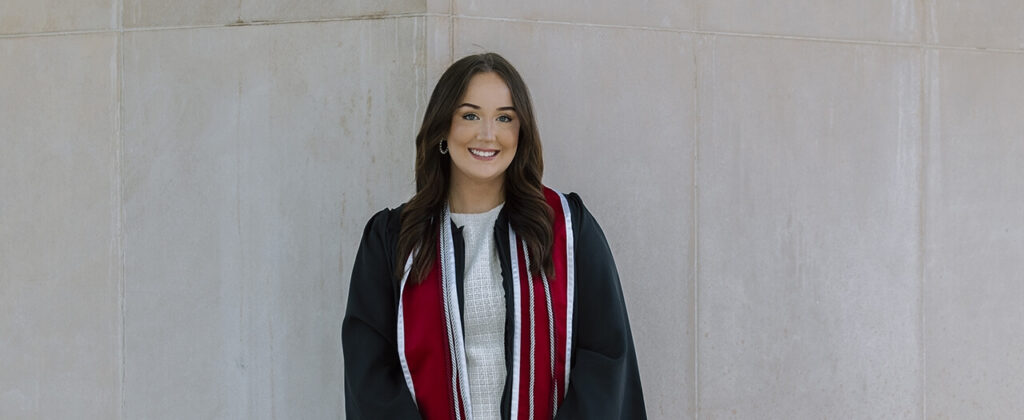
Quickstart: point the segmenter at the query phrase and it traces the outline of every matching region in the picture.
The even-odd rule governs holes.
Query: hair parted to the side
[[[415,163],[416,193],[404,207],[398,244],[396,277],[401,280],[408,256],[416,249],[408,281],[418,284],[429,272],[436,259],[440,217],[448,198],[451,173],[451,154],[441,154],[439,150],[441,140],[447,136],[458,102],[465,94],[470,81],[477,74],[493,72],[504,80],[509,89],[520,125],[517,152],[505,173],[505,200],[504,209],[516,234],[526,242],[530,257],[530,269],[536,276],[543,272],[552,276],[553,212],[545,200],[542,185],[543,161],[540,139],[527,86],[513,66],[497,53],[485,53],[465,57],[452,64],[439,79],[429,100],[420,130],[416,137],[416,159]]]

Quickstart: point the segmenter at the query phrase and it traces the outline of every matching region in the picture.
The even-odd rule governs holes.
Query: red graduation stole
[[[505,355],[512,358],[512,385],[511,418],[515,420],[552,419],[567,392],[572,344],[572,317],[574,289],[574,263],[572,226],[568,203],[563,195],[544,186],[544,197],[554,213],[553,229],[554,237],[553,250],[554,278],[536,277],[528,271],[529,259],[525,244],[509,226],[510,256],[513,281],[513,353]],[[436,262],[427,276],[418,284],[407,283],[413,256],[409,255],[401,285],[397,321],[397,339],[399,355],[407,386],[424,419],[472,419],[472,414],[462,324],[455,280],[455,263],[449,211],[446,207],[442,215]]]

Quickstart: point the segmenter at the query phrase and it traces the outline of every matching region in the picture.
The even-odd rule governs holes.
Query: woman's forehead
[[[506,83],[502,78],[495,73],[491,72],[475,74],[470,81],[464,94],[460,104],[467,103],[473,104],[483,108],[496,108],[513,106],[511,92]]]

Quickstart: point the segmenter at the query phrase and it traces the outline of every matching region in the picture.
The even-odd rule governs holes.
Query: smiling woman
[[[528,90],[516,70],[499,55],[490,53],[464,57],[447,69],[432,93],[416,143],[416,194],[398,209],[380,211],[367,223],[353,269],[343,330],[347,418],[352,419],[493,419],[646,418],[635,352],[617,271],[602,230],[576,194],[564,195],[542,185],[543,162],[541,147]]]
[[[516,153],[520,123],[516,116],[509,89],[502,78],[493,72],[477,74],[471,79],[463,100],[458,106],[453,116],[446,145],[451,154],[453,168],[449,201],[453,212],[479,213],[492,208],[503,201],[504,174]]]

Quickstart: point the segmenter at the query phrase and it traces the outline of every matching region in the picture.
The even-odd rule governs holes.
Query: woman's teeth
[[[488,151],[484,151],[476,149],[471,149],[468,150],[473,154],[477,156],[484,157],[491,157],[495,156],[498,152],[497,150]]]

